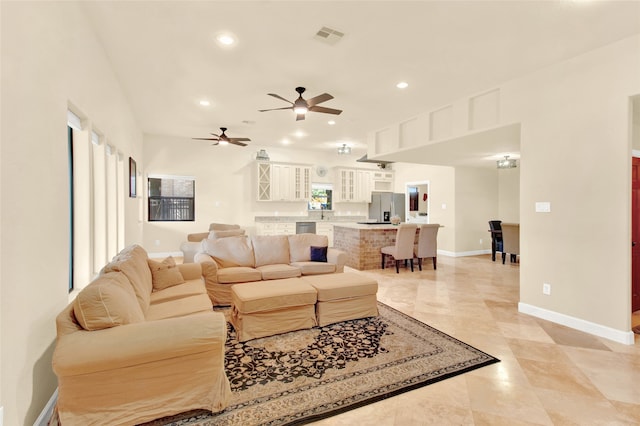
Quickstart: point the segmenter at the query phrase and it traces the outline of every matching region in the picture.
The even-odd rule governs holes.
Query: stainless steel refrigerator
[[[372,201],[369,205],[369,213],[368,217],[370,221],[383,222],[389,222],[391,216],[398,215],[403,223],[405,220],[405,194],[401,193],[379,192],[372,192]]]

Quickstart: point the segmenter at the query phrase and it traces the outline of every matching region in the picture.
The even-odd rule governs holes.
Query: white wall
[[[520,219],[520,169],[523,165],[518,160],[518,167],[510,169],[506,169],[496,170],[498,181],[498,213],[495,218],[504,222],[519,223]]]
[[[455,211],[456,207],[455,186],[455,170],[451,167],[422,165],[402,163],[394,163],[392,167],[394,171],[394,192],[406,193],[406,182],[429,181],[429,205],[429,223],[438,223],[445,226],[438,231],[438,249],[452,253],[456,251],[455,238]]]
[[[1,381],[0,406],[4,407],[4,425],[32,425],[58,384],[51,368],[51,360],[55,339],[55,317],[67,304],[69,228],[66,113],[69,101],[90,118],[109,141],[127,156],[131,155],[142,164],[142,136],[101,46],[74,2],[2,2],[2,87],[0,180],[1,226],[2,243],[0,261],[0,369]],[[126,243],[141,242],[141,229],[138,220],[136,200],[126,198]]]
[[[491,249],[491,241],[488,222],[498,214],[498,175],[495,169],[456,167],[455,172],[456,181],[455,190],[456,203],[455,210],[455,245],[456,253],[478,254]]]
[[[499,214],[504,221],[521,221],[521,282],[522,308],[558,321],[569,319],[572,325],[622,341],[633,341],[630,332],[630,196],[630,148],[637,148],[637,114],[632,125],[628,98],[640,94],[639,37],[634,36],[508,82],[492,90],[497,105],[491,125],[504,126],[518,123],[521,129],[520,142],[522,161],[515,173],[520,173],[520,192],[501,178],[499,182]],[[468,133],[470,97],[453,101],[450,114],[441,128],[448,130],[442,137],[460,138]],[[536,201],[551,201],[552,213],[540,214],[533,211]],[[543,296],[541,289],[544,282],[552,284],[552,296]],[[507,195],[516,192],[520,195],[519,206],[504,201],[516,199]],[[369,150],[372,157],[378,150],[369,136]],[[444,110],[437,110],[420,116],[437,115]],[[395,156],[387,155],[381,158],[391,160]],[[401,149],[403,144],[395,143],[396,149]],[[460,183],[456,176],[456,191]],[[456,219],[456,238],[459,227]],[[394,151],[387,146],[387,153]]]
[[[520,172],[521,264],[521,303],[623,333],[630,333],[630,173],[630,132],[629,97],[640,92],[640,36],[635,36],[542,70],[506,84],[502,87],[504,122],[521,122],[521,168]],[[551,202],[551,213],[536,213],[533,208],[538,200]],[[552,284],[551,296],[542,295],[542,283]]]
[[[499,120],[496,127],[520,123],[520,152],[522,160],[515,174],[519,174],[519,191],[512,187],[512,181],[499,180],[499,213],[505,221],[520,218],[520,280],[521,310],[619,341],[632,342],[630,297],[631,289],[630,244],[631,234],[630,199],[632,130],[633,126],[630,111],[630,97],[640,95],[640,36],[633,36],[503,84],[499,88]],[[466,123],[468,97],[454,102],[452,123]],[[535,202],[551,202],[551,213],[535,213]],[[463,136],[469,127],[453,125],[452,138]],[[519,208],[507,202],[515,192],[519,192]],[[542,295],[542,283],[552,284],[551,296]],[[456,209],[470,207],[461,204],[467,197],[456,196]],[[462,175],[456,174],[455,191],[459,190]],[[369,136],[369,152],[375,154],[375,145]]]

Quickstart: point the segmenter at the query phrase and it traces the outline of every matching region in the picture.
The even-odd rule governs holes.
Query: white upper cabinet
[[[338,168],[336,171],[336,180],[335,187],[337,190],[337,198],[333,198],[337,202],[362,202],[367,203],[371,202],[371,193],[374,189],[372,180],[374,171],[362,169]]]
[[[266,162],[258,162],[257,201],[309,201],[311,192],[311,166],[305,165]]]

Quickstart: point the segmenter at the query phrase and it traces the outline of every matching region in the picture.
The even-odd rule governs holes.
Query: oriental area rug
[[[213,414],[202,409],[156,420],[146,426],[275,425],[305,424],[449,378],[500,361],[495,358],[386,305],[379,302],[380,316],[350,321],[243,342],[236,341],[234,329],[230,325],[226,347],[226,372],[231,384],[232,394],[230,405],[222,412]]]

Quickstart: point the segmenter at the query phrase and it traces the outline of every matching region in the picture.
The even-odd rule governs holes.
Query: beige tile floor
[[[438,260],[438,271],[426,268],[422,271],[401,270],[398,275],[393,268],[364,272],[379,280],[379,300],[451,335],[501,359],[499,363],[314,423],[318,425],[510,425],[640,425],[640,340],[638,335],[634,346],[623,345],[518,313],[519,287],[519,265],[491,261],[490,256],[455,258],[441,256]],[[634,315],[634,321],[640,322],[640,315]]]

